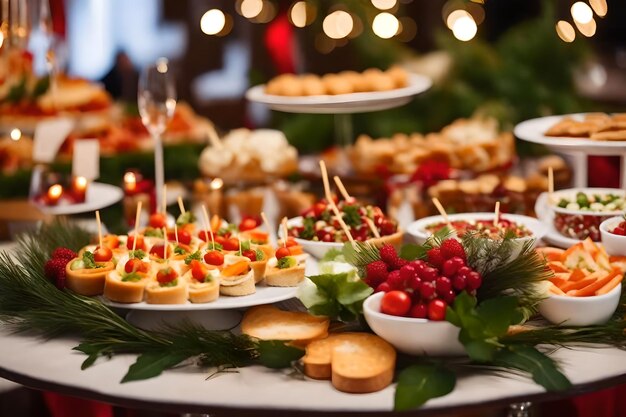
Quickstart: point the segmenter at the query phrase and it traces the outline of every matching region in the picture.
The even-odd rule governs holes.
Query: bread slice
[[[75,270],[71,270],[71,264],[80,258],[75,258],[66,264],[66,286],[75,293],[86,296],[93,296],[102,294],[105,286],[105,279],[108,273],[114,269],[115,265],[111,262],[97,263],[101,268],[87,268]]]
[[[225,285],[228,284],[233,284],[230,282],[226,282],[222,279],[220,282],[220,288],[219,290],[220,294],[228,296],[244,296],[253,294],[256,292],[256,288],[253,273],[251,269],[249,272],[239,278],[234,285]]]
[[[219,297],[220,284],[219,275],[215,274],[210,282],[199,282],[192,277],[191,271],[189,271],[184,274],[183,278],[188,282],[188,291],[189,301],[193,303],[206,303],[214,301]]]
[[[186,281],[179,276],[177,279],[176,285],[170,287],[162,286],[155,280],[149,282],[145,288],[145,294],[146,302],[150,304],[183,304],[187,303],[188,297],[188,286]]]
[[[297,265],[294,267],[281,269],[273,266],[268,266],[265,275],[265,282],[268,286],[283,287],[296,287],[305,279],[305,265]]]
[[[340,391],[352,393],[366,393],[378,391],[389,385],[393,379],[396,357],[396,351],[391,345],[378,336],[367,333],[332,333],[328,338],[314,341],[307,345],[305,355],[302,359],[305,375],[315,379],[330,379],[334,387]]]
[[[143,301],[146,284],[151,280],[147,277],[137,282],[130,281],[124,282],[118,271],[112,271],[107,274],[104,287],[104,297],[112,301],[122,303],[138,303]]]
[[[284,311],[270,305],[264,305],[251,308],[245,314],[241,323],[241,331],[245,334],[263,340],[289,340],[295,342],[295,344],[303,346],[314,340],[325,338],[328,334],[329,319],[325,317],[316,316],[303,312],[298,312]]]
[[[259,261],[250,262],[250,266],[253,272],[254,276],[255,283],[259,283],[261,281],[265,278],[266,269],[269,259],[273,257],[275,253],[274,249],[269,245],[252,245],[252,249],[257,249],[264,253],[264,259]]]

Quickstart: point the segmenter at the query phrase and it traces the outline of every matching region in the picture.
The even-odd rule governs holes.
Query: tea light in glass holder
[[[124,174],[123,180],[124,186],[124,191],[128,194],[134,194],[137,190],[137,177],[135,173],[136,172],[129,171]]]
[[[63,187],[59,184],[55,184],[48,188],[47,196],[46,194],[47,199],[46,203],[51,206],[57,205],[63,193]]]
[[[88,180],[84,177],[78,176],[72,178],[72,194],[75,199],[77,203],[81,203],[85,202],[86,197],[86,193],[88,185]]]

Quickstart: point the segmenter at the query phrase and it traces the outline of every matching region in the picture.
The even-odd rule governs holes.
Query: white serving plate
[[[458,356],[465,355],[465,349],[458,340],[459,328],[446,321],[437,321],[388,315],[380,312],[380,305],[384,293],[380,292],[369,297],[364,301],[363,308],[365,319],[372,330],[379,336],[391,344],[400,351],[411,355],[446,356]]]
[[[123,193],[122,188],[108,184],[94,182],[89,184],[86,194],[86,198],[84,203],[70,204],[63,204],[55,206],[48,206],[34,202],[33,203],[43,214],[50,215],[67,215],[72,214],[85,213],[101,209],[112,205],[123,199]]]
[[[298,245],[302,246],[303,250],[307,253],[320,260],[329,250],[333,249],[342,250],[344,244],[336,242],[325,242],[306,240],[307,239],[294,238],[294,240]],[[302,226],[302,217],[300,216],[288,220],[287,223],[288,227],[297,226]],[[278,235],[282,237],[283,233],[282,229],[278,231]]]
[[[524,241],[532,239],[536,241],[542,239],[547,232],[547,226],[538,220],[528,216],[512,214],[502,214],[501,218],[512,221],[518,224],[522,224],[532,232],[534,236],[516,239],[520,241]],[[412,223],[407,228],[406,232],[417,244],[423,244],[431,234],[426,229],[427,225],[443,222],[444,218],[440,215],[423,218]],[[492,220],[496,214],[492,212],[485,212],[483,213],[461,213],[448,215],[449,220],[453,221],[458,220]]]
[[[581,151],[596,155],[613,155],[626,152],[626,141],[597,141],[585,138],[557,137],[546,136],[545,132],[564,117],[571,117],[575,119],[582,119],[585,114],[568,114],[570,115],[549,116],[527,120],[516,125],[514,131],[514,135],[523,140],[544,145],[553,150],[560,151]]]
[[[601,242],[609,256],[626,256],[626,236],[617,235],[609,232],[620,224],[624,219],[623,215],[610,218],[601,223],[600,227],[601,237]]]
[[[373,92],[365,92],[335,95],[302,96],[294,97],[265,94],[265,84],[254,86],[247,91],[246,96],[248,100],[268,105],[271,109],[285,112],[298,113],[319,113],[323,114],[358,113],[383,110],[401,106],[409,102],[416,95],[428,90],[433,82],[427,77],[416,74],[409,74],[408,85],[405,87],[387,91]]]

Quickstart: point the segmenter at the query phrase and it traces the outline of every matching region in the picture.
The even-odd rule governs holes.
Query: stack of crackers
[[[545,132],[545,136],[558,137],[564,137],[587,138],[599,141],[619,141],[626,140],[626,113],[621,113],[610,115],[603,113],[589,113],[584,115],[583,120],[576,120],[570,117],[565,117]]]

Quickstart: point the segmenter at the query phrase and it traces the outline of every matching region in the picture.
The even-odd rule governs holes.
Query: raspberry
[[[44,272],[46,277],[52,281],[56,282],[61,276],[64,282],[65,276],[65,268],[69,260],[59,259],[53,259],[48,260],[44,266]]]
[[[69,260],[77,257],[77,254],[73,251],[67,248],[63,247],[57,247],[53,252],[51,256],[52,259],[60,259]]]
[[[445,260],[439,248],[433,248],[427,251],[428,262],[434,266],[435,266],[440,269]]]
[[[56,287],[61,290],[65,288],[66,274],[66,269],[64,268],[60,270],[56,278],[55,283]]]
[[[399,258],[397,253],[394,247],[390,245],[383,245],[379,250],[379,251],[381,258],[387,265],[392,266],[398,259]]]
[[[460,257],[464,260],[466,260],[466,255],[465,251],[460,242],[453,238],[449,238],[443,242],[440,247],[441,254],[445,260],[450,259],[456,256]]]
[[[387,265],[382,260],[378,260],[366,265],[366,279],[373,284],[374,289],[381,283],[387,280],[388,274]]]

